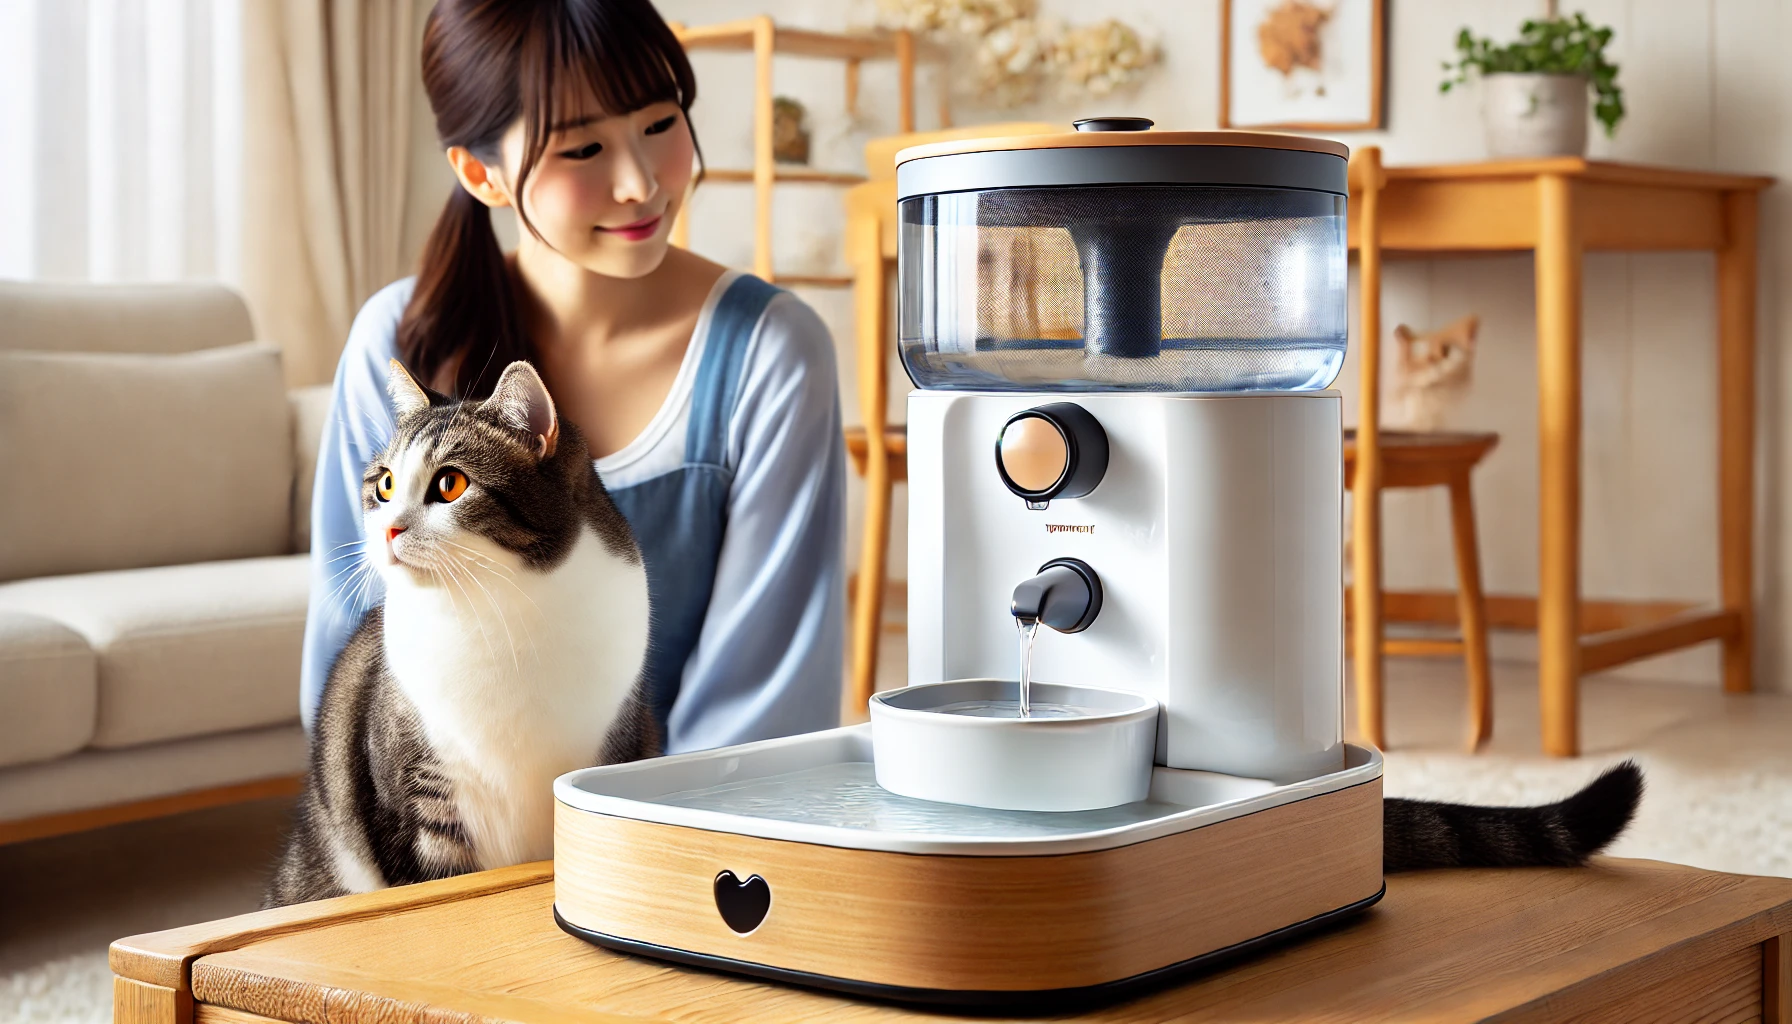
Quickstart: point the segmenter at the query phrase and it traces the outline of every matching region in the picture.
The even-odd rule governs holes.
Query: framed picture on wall
[[[1383,124],[1384,46],[1385,0],[1221,0],[1221,107],[1219,121],[1222,127],[1345,131],[1379,129]]]

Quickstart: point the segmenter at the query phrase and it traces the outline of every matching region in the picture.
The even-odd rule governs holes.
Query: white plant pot
[[[1582,75],[1531,73],[1494,73],[1483,77],[1483,117],[1489,155],[1494,158],[1514,158],[1585,155],[1588,136],[1588,80]]]

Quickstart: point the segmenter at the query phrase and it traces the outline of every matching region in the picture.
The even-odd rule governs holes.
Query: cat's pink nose
[[[389,526],[386,532],[388,545],[399,535],[403,533],[406,528],[394,526]]]

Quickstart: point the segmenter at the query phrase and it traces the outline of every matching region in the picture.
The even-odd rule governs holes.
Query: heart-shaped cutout
[[[755,873],[742,882],[732,871],[724,870],[717,875],[714,881],[714,897],[717,908],[725,923],[735,932],[743,935],[752,932],[764,921],[771,904],[771,890],[764,878]]]

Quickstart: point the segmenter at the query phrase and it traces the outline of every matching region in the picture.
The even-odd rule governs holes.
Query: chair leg
[[[865,710],[876,687],[892,494],[887,425],[886,339],[889,325],[888,297],[876,201],[859,186],[848,194],[847,258],[855,273],[854,292],[860,407],[866,431],[866,495],[863,543],[851,623],[851,699],[856,709]]]
[[[852,635],[852,698],[859,709],[866,707],[875,690],[879,648],[881,640],[883,600],[886,587],[887,553],[892,490],[886,463],[882,474],[873,470],[867,474],[864,532],[853,612]]]
[[[1353,657],[1359,731],[1365,740],[1379,749],[1386,749],[1383,680],[1383,639],[1380,533],[1379,522],[1380,490],[1362,487],[1360,474],[1353,501],[1352,568]]]
[[[1465,664],[1469,687],[1470,725],[1468,747],[1472,752],[1491,738],[1493,725],[1490,659],[1488,648],[1486,609],[1479,564],[1477,535],[1469,474],[1466,470],[1449,483],[1452,530],[1458,580],[1459,619],[1463,641]]]

